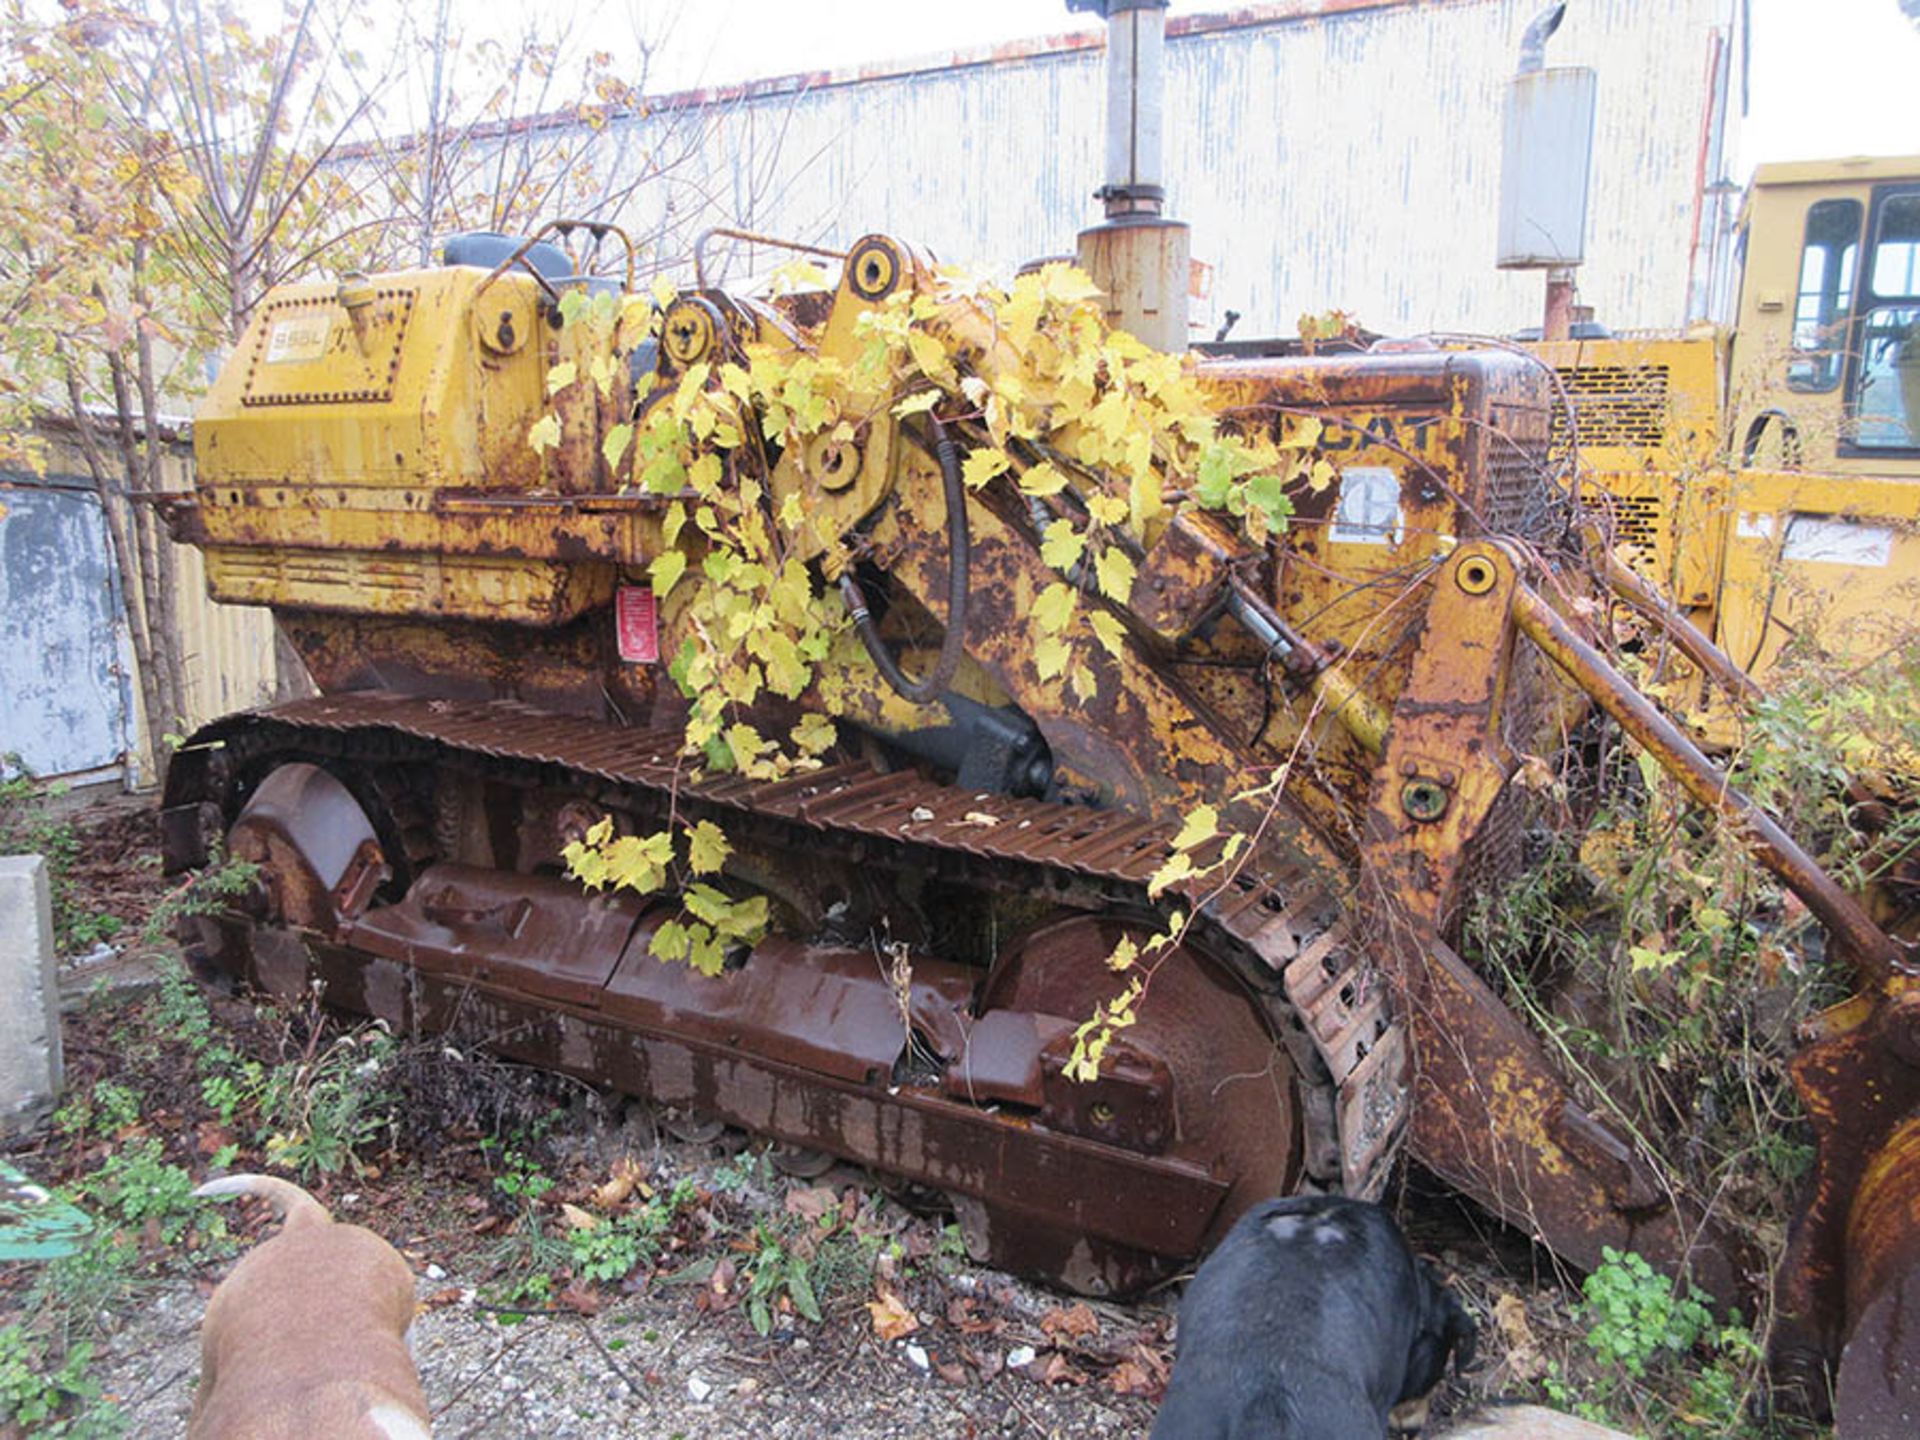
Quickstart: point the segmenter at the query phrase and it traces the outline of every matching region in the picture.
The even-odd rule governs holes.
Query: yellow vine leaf
[[[1046,635],[1038,641],[1034,649],[1034,659],[1037,672],[1042,680],[1053,679],[1065,670],[1072,652],[1066,641],[1058,635]]]
[[[953,378],[953,370],[947,356],[946,348],[938,338],[922,330],[910,330],[906,336],[908,349],[915,363],[924,375],[937,382],[944,382]]]
[[[1032,611],[1035,620],[1044,634],[1056,635],[1064,631],[1072,616],[1076,604],[1075,591],[1066,582],[1054,582],[1047,587],[1033,604]]]
[[[1093,519],[1103,525],[1113,525],[1127,519],[1129,514],[1129,503],[1115,496],[1097,492],[1087,496],[1087,507]]]
[[[720,827],[710,820],[701,820],[688,830],[689,852],[689,865],[696,874],[714,873],[722,869],[731,852],[731,847]]]
[[[655,557],[649,566],[648,572],[651,584],[656,597],[663,598],[670,592],[686,568],[686,555],[677,549],[665,551]]]
[[[1135,469],[1129,493],[1129,506],[1134,529],[1144,536],[1148,525],[1166,511],[1162,484],[1158,473],[1149,465]]]
[[[1023,493],[1042,498],[1058,494],[1066,487],[1066,478],[1050,463],[1042,461],[1028,469],[1020,476],[1019,487]]]
[[[997,448],[990,447],[973,450],[968,455],[962,465],[962,479],[969,488],[978,489],[1010,468],[1011,461],[1004,451]]]
[[[1069,1080],[1086,1083],[1098,1079],[1100,1065],[1116,1034],[1138,1022],[1137,1005],[1144,992],[1144,981],[1138,973],[1130,977],[1127,988],[1097,1008],[1094,1015],[1076,1029],[1072,1051],[1063,1069]]]
[[[1125,628],[1121,621],[1106,610],[1097,610],[1089,615],[1089,622],[1100,644],[1115,658],[1119,658],[1124,654],[1123,644]]]
[[[937,390],[929,389],[921,389],[895,405],[892,412],[896,417],[905,418],[929,411],[938,403],[941,397]]]
[[[1148,881],[1148,893],[1150,898],[1157,898],[1169,888],[1193,876],[1197,872],[1187,851],[1182,850],[1175,853],[1155,871]]]
[[[608,468],[617,470],[632,440],[633,434],[633,425],[623,422],[610,428],[602,442],[602,453]]]
[[[1189,851],[1219,834],[1218,813],[1213,805],[1203,803],[1187,813],[1180,829],[1172,843],[1177,851]]]
[[[743,722],[737,722],[726,729],[725,736],[726,742],[736,764],[745,775],[753,776],[762,758],[773,746],[753,727]]]
[[[1041,547],[1042,560],[1055,569],[1064,572],[1070,570],[1080,559],[1085,549],[1087,539],[1074,526],[1071,520],[1063,518],[1050,522],[1045,530]]]
[[[545,414],[531,425],[528,435],[528,444],[537,453],[542,453],[558,444],[561,437],[561,425],[558,416],[553,414]]]
[[[1281,449],[1311,449],[1319,443],[1324,428],[1321,420],[1313,416],[1296,417],[1287,428],[1287,432],[1278,443]]]
[[[667,921],[658,926],[649,942],[649,952],[664,963],[675,961],[684,961],[688,956],[690,941],[686,926],[677,921]]]
[[[837,731],[832,721],[817,713],[808,713],[792,728],[791,737],[795,745],[807,755],[817,756],[831,748],[837,740]]]
[[[573,384],[577,376],[577,367],[574,361],[565,361],[550,367],[546,376],[546,392],[551,396]]]
[[[1101,553],[1096,562],[1096,572],[1100,590],[1117,603],[1124,604],[1128,602],[1136,575],[1136,567],[1132,559],[1121,548],[1110,544]]]

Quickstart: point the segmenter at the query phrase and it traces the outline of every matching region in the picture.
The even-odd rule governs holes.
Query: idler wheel
[[[1098,1081],[1070,1082],[1061,1071],[1071,1050],[1071,1031],[1122,984],[1106,963],[1122,937],[1144,946],[1153,929],[1132,917],[1076,917],[1035,929],[1007,949],[987,982],[981,1010],[1004,1009],[1067,1022],[1045,1052],[1039,1124],[1138,1153],[1183,1161],[1210,1174],[1226,1187],[1216,1210],[1205,1221],[1203,1248],[1210,1248],[1242,1212],[1262,1199],[1292,1191],[1303,1171],[1295,1070],[1254,997],[1220,964],[1191,945],[1155,953],[1139,963],[1150,973],[1136,1023],[1117,1034]],[[1119,1294],[1151,1284],[1179,1268],[1170,1258],[1092,1246],[1068,1217],[1093,1207],[1134,1204],[1129,1195],[1044,1195],[1046,1176],[1009,1176],[1010,1201],[956,1203],[973,1257],[1008,1269],[1054,1274],[1065,1286],[1092,1294]],[[1040,1215],[1060,1215],[1061,1224],[1034,1223]]]

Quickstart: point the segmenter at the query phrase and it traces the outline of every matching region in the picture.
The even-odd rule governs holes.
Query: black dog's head
[[[1442,1283],[1425,1260],[1416,1260],[1419,1323],[1409,1352],[1405,1383],[1391,1416],[1392,1429],[1399,1433],[1414,1433],[1426,1425],[1428,1398],[1445,1374],[1450,1355],[1457,1376],[1472,1366],[1477,1352],[1477,1324],[1453,1292]]]

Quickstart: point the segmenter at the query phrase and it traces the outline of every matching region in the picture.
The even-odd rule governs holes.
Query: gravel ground
[[[402,1250],[416,1270],[419,1311],[410,1338],[440,1437],[540,1437],[551,1440],[627,1435],[689,1439],[751,1435],[776,1440],[832,1434],[842,1440],[905,1436],[1143,1437],[1152,1423],[1149,1399],[1114,1393],[1116,1354],[1164,1358],[1173,1302],[1088,1306],[1074,1318],[1093,1332],[1076,1338],[1060,1327],[1078,1303],[995,1272],[950,1262],[900,1281],[922,1328],[891,1343],[878,1338],[860,1292],[827,1300],[823,1325],[783,1316],[766,1338],[755,1334],[737,1305],[716,1301],[709,1282],[667,1283],[619,1297],[591,1316],[563,1308],[525,1316],[499,1311],[478,1297],[493,1277],[482,1267],[446,1266],[401,1235]],[[128,1416],[130,1435],[161,1440],[183,1437],[198,1370],[198,1327],[213,1283],[226,1267],[217,1265],[199,1279],[168,1278],[109,1335],[97,1373]],[[980,1333],[965,1335],[941,1311],[956,1305]],[[777,1209],[776,1191],[754,1191],[750,1202]],[[338,1214],[351,1219],[364,1205],[340,1203]]]
[[[410,1337],[442,1440],[539,1436],[551,1440],[627,1435],[693,1439],[752,1435],[777,1440],[833,1435],[843,1440],[907,1436],[1143,1436],[1151,1423],[1151,1404],[1086,1387],[1051,1389],[1021,1375],[955,1385],[915,1366],[906,1353],[910,1340],[883,1345],[858,1324],[830,1325],[812,1339],[791,1333],[760,1341],[731,1314],[703,1313],[686,1299],[656,1296],[620,1303],[594,1317],[539,1316],[511,1326],[470,1302],[426,1308]],[[128,1414],[130,1435],[174,1440],[184,1435],[198,1368],[198,1324],[206,1302],[193,1284],[174,1281],[116,1333],[100,1376]],[[457,1279],[421,1282],[423,1300]]]

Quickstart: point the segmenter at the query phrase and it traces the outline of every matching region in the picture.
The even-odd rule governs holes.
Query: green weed
[[[115,916],[82,910],[71,874],[80,854],[80,839],[72,822],[54,815],[52,803],[65,793],[64,785],[41,783],[24,770],[16,753],[0,754],[0,854],[38,854],[44,858],[48,871],[55,947],[63,956],[83,952],[120,931],[121,923]]]
[[[811,1258],[784,1240],[774,1226],[764,1223],[756,1226],[757,1247],[750,1263],[740,1272],[745,1283],[744,1302],[750,1322],[757,1333],[765,1337],[772,1329],[774,1309],[784,1295],[795,1312],[817,1324],[824,1318],[813,1286]]]
[[[394,1094],[388,1073],[396,1045],[385,1029],[376,1025],[322,1043],[318,1027],[301,1059],[274,1067],[262,1076],[259,1106],[268,1158],[303,1175],[360,1169],[360,1153],[394,1131]],[[244,1068],[235,1086],[246,1080]]]
[[[1605,1247],[1602,1265],[1585,1280],[1580,1315],[1591,1368],[1576,1380],[1554,1365],[1543,1383],[1550,1400],[1585,1419],[1658,1436],[1743,1436],[1760,1434],[1748,1418],[1747,1401],[1764,1378],[1763,1350],[1736,1312],[1727,1324],[1716,1325],[1709,1298],[1690,1286],[1685,1291],[1655,1271],[1642,1256]]]
[[[24,1328],[17,1325],[0,1328],[0,1426],[18,1426],[24,1433],[56,1440],[112,1440],[127,1433],[125,1417],[103,1397],[101,1384],[90,1372],[93,1348],[86,1342],[72,1346],[56,1362]]]
[[[81,1183],[82,1194],[96,1202],[111,1219],[131,1229],[143,1228],[150,1220],[158,1227],[161,1238],[169,1244],[176,1242],[199,1213],[192,1196],[194,1181],[187,1171],[164,1161],[161,1142],[150,1137],[131,1140],[106,1156],[99,1169]]]
[[[71,1138],[79,1139],[90,1135],[109,1138],[134,1126],[140,1119],[140,1095],[130,1087],[111,1081],[100,1081],[89,1091],[75,1094],[66,1101],[53,1117],[56,1128]]]

